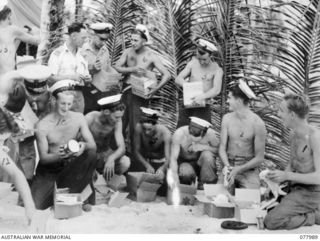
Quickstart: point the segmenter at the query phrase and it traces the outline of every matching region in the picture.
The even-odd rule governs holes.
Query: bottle
[[[264,228],[264,217],[262,215],[258,215],[257,218],[257,227],[259,230],[263,230]]]
[[[69,140],[68,143],[65,144],[64,149],[66,153],[77,153],[79,151],[80,147],[78,142],[74,140]]]

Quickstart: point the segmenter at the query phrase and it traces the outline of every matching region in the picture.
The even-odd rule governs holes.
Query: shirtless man
[[[0,2],[0,33],[1,31],[0,40],[0,75],[1,75],[7,72],[15,69],[16,60],[15,62],[16,51],[21,41],[34,45],[38,45],[40,41],[40,37],[36,37],[29,34],[22,28],[12,25],[11,20],[11,9],[6,5],[6,1],[4,0]]]
[[[85,109],[84,114],[88,113],[92,111],[96,111],[99,109],[99,105],[97,103],[98,100],[105,96],[102,92],[111,91],[120,91],[119,83],[121,74],[117,74],[117,71],[111,66],[109,52],[106,43],[110,36],[110,32],[114,26],[109,23],[95,23],[90,25],[91,30],[92,29],[93,33],[89,41],[84,44],[81,52],[84,57],[88,63],[89,72],[92,77],[91,85],[84,89],[83,92],[85,100]],[[111,78],[110,74],[115,74],[111,77],[119,78],[116,80],[117,84],[115,84],[114,79],[109,79]]]
[[[223,116],[221,129],[219,153],[221,159],[224,165],[223,173],[228,173],[228,170],[231,170],[229,175],[227,175],[228,184],[230,193],[233,193],[235,187],[240,188],[249,188],[256,189],[260,188],[259,172],[257,168],[264,160],[266,129],[265,125],[261,118],[250,110],[249,105],[250,99],[254,99],[255,95],[244,81],[240,79],[240,84],[235,86],[229,93],[228,98],[229,107],[232,112]]]
[[[31,189],[35,204],[38,209],[45,209],[53,204],[53,197],[54,183],[57,183],[58,188],[69,188],[71,193],[80,193],[86,186],[92,182],[93,173],[96,167],[96,146],[83,114],[69,111],[73,103],[74,95],[71,91],[76,83],[71,80],[62,80],[54,84],[49,90],[56,99],[56,106],[55,110],[37,123],[36,128],[36,136],[40,160],[36,170],[36,174],[32,183]],[[79,141],[78,151],[67,151],[66,144],[71,140]]]
[[[219,141],[214,130],[210,129],[211,124],[204,120],[194,117],[190,117],[190,122],[189,126],[184,126],[177,129],[173,136],[172,140],[170,162],[170,167],[177,183],[180,179],[181,184],[189,184],[194,183],[197,175],[199,182],[198,188],[201,189],[203,183],[216,183],[218,179],[216,172],[216,165],[215,161],[218,150]]]
[[[103,98],[98,101],[101,111],[95,111],[88,113],[85,117],[89,127],[97,146],[97,154],[98,160],[97,169],[99,173],[103,174],[107,182],[109,181],[114,174],[121,175],[125,173],[130,168],[130,159],[125,154],[125,144],[122,132],[122,118],[125,108],[124,104],[120,102],[121,95],[119,94]]]
[[[150,98],[165,85],[170,78],[170,73],[166,69],[160,60],[156,53],[146,46],[146,42],[148,41],[147,36],[145,29],[141,29],[142,24],[139,28],[134,30],[131,36],[132,47],[126,49],[114,67],[119,73],[127,74],[128,75],[132,74],[145,75],[149,78],[156,79],[156,76],[147,76],[154,73],[150,72],[155,68],[159,71],[162,76],[160,83],[149,91],[148,97]],[[126,112],[123,119],[124,131],[129,123],[131,146],[134,142],[134,129],[139,120],[140,107],[147,107],[150,99],[144,99],[132,94],[131,90],[129,87],[129,83],[125,82],[123,86],[123,100],[126,106]]]
[[[134,145],[134,151],[135,157],[138,161],[142,163],[147,173],[156,174],[158,175],[160,180],[164,180],[165,174],[169,164],[171,138],[171,134],[167,127],[162,125],[158,124],[159,113],[151,109],[141,107],[142,113],[140,123],[137,123],[135,130],[135,135],[136,139]]]
[[[287,94],[284,98],[280,105],[278,114],[283,121],[285,126],[292,129],[291,146],[291,155],[288,165],[284,171],[277,170],[271,171],[267,177],[273,181],[280,183],[286,181],[290,181],[290,190],[288,194],[282,198],[280,204],[270,211],[266,216],[264,222],[267,229],[294,229],[303,226],[310,226],[315,224],[320,225],[320,212],[319,208],[320,198],[320,133],[319,129],[307,123],[307,118],[309,111],[309,105],[304,97],[294,94]]]
[[[13,182],[19,193],[22,198],[24,204],[26,216],[29,224],[30,224],[34,215],[36,210],[31,194],[29,186],[24,175],[17,167],[9,156],[8,154],[9,148],[4,144],[7,139],[10,138],[12,132],[17,132],[19,128],[16,123],[14,123],[13,119],[0,108],[0,169],[10,176],[10,178]]]
[[[196,57],[192,59],[180,73],[175,80],[176,84],[182,87],[184,83],[189,82],[203,82],[203,87],[204,93],[198,96],[194,97],[193,101],[197,102],[210,99],[215,97],[220,94],[222,82],[223,72],[222,68],[218,64],[212,60],[212,54],[217,51],[217,48],[211,43],[203,39],[199,39],[197,44]],[[182,108],[179,113],[179,120],[177,126],[178,128],[185,125],[188,125],[190,116],[198,117],[207,121],[211,123],[211,112],[210,105],[207,103],[205,107],[186,108]]]

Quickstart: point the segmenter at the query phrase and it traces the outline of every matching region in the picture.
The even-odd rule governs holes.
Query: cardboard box
[[[261,200],[260,189],[235,189],[235,197],[234,202],[236,206],[235,209],[235,218],[239,221],[249,224],[256,224],[257,222],[257,216],[261,215],[265,216],[267,212],[266,210],[261,210],[260,204]]]
[[[114,190],[115,191],[119,190],[120,189],[125,187],[124,180],[125,182],[125,180],[124,176],[120,176],[115,174],[116,175],[113,175],[111,179],[108,181],[107,186]]]
[[[197,191],[197,189],[195,186],[191,185],[179,184],[178,187],[180,196],[180,200],[179,204],[182,205],[194,205],[195,201],[195,195]],[[167,203],[170,205],[172,205],[173,204],[172,199],[172,193],[170,189],[168,189],[167,199]]]
[[[127,185],[128,191],[136,196],[138,202],[150,202],[155,200],[157,191],[160,187],[161,185],[158,180],[156,175],[143,172],[129,172],[127,175]]]
[[[228,192],[225,187],[221,184],[204,184],[204,194],[202,195],[196,195],[197,200],[204,204],[204,214],[206,214],[210,217],[221,219],[219,218],[233,218],[234,216],[234,209],[235,205],[229,201],[229,202],[224,203],[218,202],[214,199],[220,194],[223,194],[227,196],[228,196]]]
[[[157,80],[153,79],[143,76],[138,76],[131,74],[130,78],[130,82],[132,87],[132,93],[138,96],[146,99],[148,94],[152,88],[154,88],[157,84]]]
[[[193,98],[204,93],[203,88],[203,83],[201,82],[188,82],[183,84],[183,101],[185,108],[192,108],[205,107],[206,102],[204,100],[200,102],[195,102],[191,99]]]

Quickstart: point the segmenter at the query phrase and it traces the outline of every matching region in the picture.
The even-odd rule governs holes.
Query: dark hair
[[[110,108],[105,108],[108,110],[112,113],[118,111],[124,111],[125,110],[125,106],[121,101],[120,103]]]
[[[142,124],[146,124],[144,123],[155,125],[159,122],[158,121],[157,119],[153,119],[144,117],[142,117],[139,122]]]
[[[80,29],[85,29],[84,25],[81,23],[79,23],[75,22],[68,26],[68,33],[69,35],[75,32],[79,32],[78,33],[82,30]]]
[[[299,118],[304,119],[308,115],[309,111],[309,104],[307,98],[304,96],[296,94],[288,94],[284,96],[284,99],[287,103],[287,107],[289,110],[294,112]]]
[[[208,53],[210,56],[212,53],[212,52],[207,50],[207,49],[204,48],[200,46],[197,46],[197,52],[202,56]]]
[[[132,34],[136,34],[140,36],[141,38],[146,40],[147,41],[148,41],[147,36],[143,31],[136,29],[135,28],[132,32]]]
[[[1,11],[0,12],[0,21],[6,20],[9,15],[11,14],[11,10],[8,6],[4,6],[3,10]]]
[[[234,86],[230,91],[235,98],[239,98],[242,99],[244,104],[246,105],[248,104],[250,100],[247,95],[245,95],[238,85],[238,84]]]

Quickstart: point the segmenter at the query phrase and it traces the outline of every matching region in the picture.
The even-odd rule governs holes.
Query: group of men
[[[0,88],[4,96],[1,108],[0,144],[1,148],[1,168],[10,173],[26,207],[27,217],[31,220],[35,209],[46,209],[52,205],[54,185],[62,188],[67,187],[73,192],[80,192],[89,184],[93,189],[93,178],[95,171],[102,173],[107,182],[116,174],[121,175],[127,172],[132,162],[140,162],[146,172],[153,174],[163,183],[167,170],[171,168],[176,182],[191,184],[198,180],[199,188],[205,183],[216,183],[222,178],[218,176],[217,165],[218,158],[222,161],[229,189],[232,194],[235,188],[260,188],[260,184],[258,168],[264,159],[266,136],[266,128],[262,119],[250,110],[249,102],[257,97],[242,79],[233,87],[228,96],[229,108],[231,112],[223,116],[220,137],[211,127],[210,106],[208,100],[217,96],[221,90],[223,71],[212,57],[217,50],[214,44],[202,39],[197,42],[195,56],[186,66],[176,79],[176,83],[182,86],[186,82],[202,82],[204,89],[203,95],[193,97],[195,102],[206,100],[206,107],[182,108],[179,112],[179,124],[173,135],[165,125],[159,123],[162,114],[148,107],[151,98],[170,80],[171,76],[156,53],[147,46],[149,36],[145,27],[140,25],[132,32],[131,39],[132,46],[124,51],[118,62],[112,67],[106,44],[113,26],[108,23],[95,23],[90,26],[91,35],[81,23],[73,23],[68,28],[67,39],[65,43],[53,51],[46,66],[32,64],[15,71],[15,51],[19,41],[35,44],[39,43],[38,39],[12,24],[10,20],[11,10],[5,5],[0,7],[0,28],[2,33],[0,37]],[[307,123],[308,105],[305,99],[297,95],[291,94],[285,96],[279,108],[279,115],[287,126],[293,129],[291,158],[286,171],[271,171],[268,177],[277,182],[290,181],[292,189],[288,195],[284,197],[279,205],[269,212],[264,221],[268,229],[290,229],[320,223],[319,203],[320,199],[320,157],[318,149],[320,134],[318,130]],[[25,178],[21,177],[22,173],[8,154],[7,141],[11,133],[19,132],[19,128],[14,125],[16,119],[27,107],[40,119],[34,127],[39,161],[29,180],[31,192]],[[160,80],[147,94],[147,99],[131,93],[130,76],[135,75],[157,79],[154,69],[161,75]],[[130,156],[128,156],[125,140],[126,130],[129,125]],[[23,144],[32,149],[33,139]],[[121,73],[125,78],[118,85]],[[87,202],[94,203],[94,197],[90,197]]]

